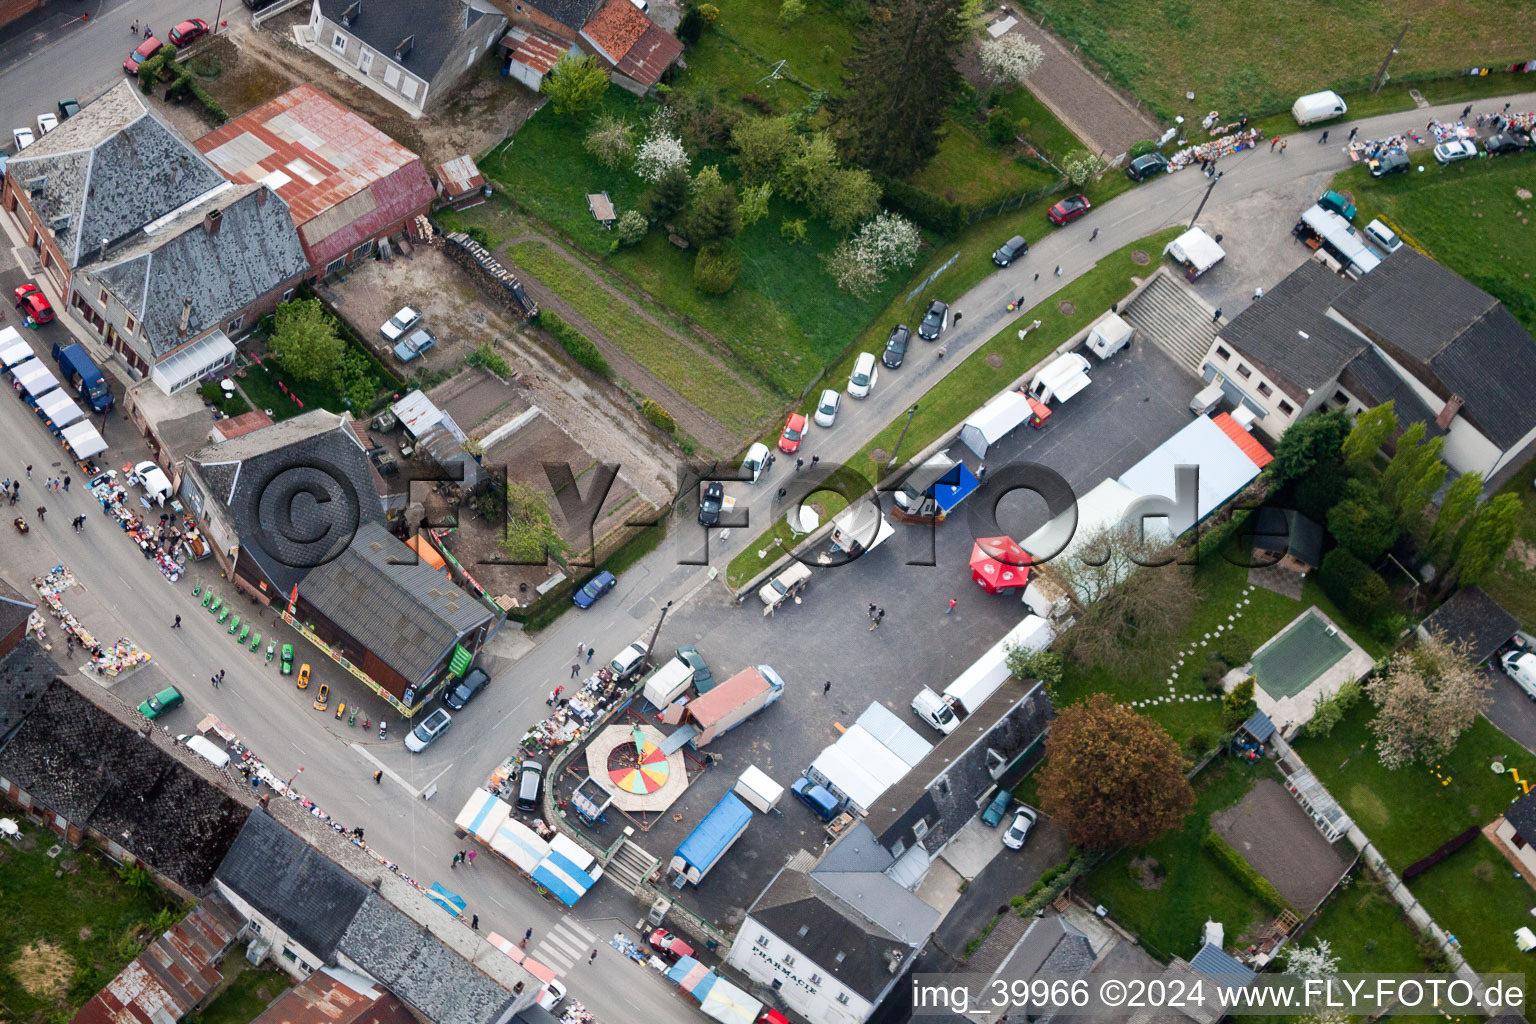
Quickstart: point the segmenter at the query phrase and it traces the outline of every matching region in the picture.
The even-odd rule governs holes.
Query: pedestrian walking
[[[381,784],[382,774],[382,770],[377,770],[373,775],[373,780],[377,786],[378,785]]]
[[[211,677],[211,684],[213,688],[219,688],[219,680],[216,675]]]
[[[1328,139],[1329,133],[1328,129],[1322,132],[1317,144],[1325,144]]]
[[[41,522],[45,521],[46,510],[46,506],[38,506],[36,511],[40,521]]]
[[[532,932],[532,928],[530,927],[526,929],[525,934],[523,938],[523,943],[526,944],[531,938]]]
[[[172,628],[175,629],[181,628],[182,624],[182,618],[178,613],[175,617]]]
[[[1099,228],[1095,227],[1091,233],[1090,238],[1090,242],[1094,241],[1097,237],[1099,232]],[[1022,303],[1022,296],[1021,298],[1021,305]]]
[[[598,954],[598,951],[595,947],[591,952],[589,959],[589,965],[594,964]]]
[[[804,465],[804,460],[802,456],[796,460],[795,470],[797,473],[802,469]]]
[[[1473,104],[1467,104],[1464,108],[1461,114],[1461,119],[1464,120],[1469,116],[1473,108]]]
[[[575,679],[580,671],[581,666],[580,663],[576,663],[571,666],[570,678]]]
[[[824,698],[828,694],[831,688],[832,684],[830,680],[829,680],[824,683],[823,694]]]
[[[1352,128],[1347,139],[1347,142],[1353,142],[1358,134],[1359,129],[1358,126]]]
[[[1288,139],[1282,139],[1280,146],[1280,152],[1283,157],[1288,145]]]
[[[455,854],[451,861],[450,868],[455,870],[458,865],[459,859],[457,854]]]
[[[775,501],[782,500],[786,496],[787,492],[786,488],[780,487],[775,496]]]
[[[874,603],[870,603],[868,607],[868,616],[872,621],[875,616],[877,609],[877,605]]]
[[[473,866],[476,851],[470,849],[467,854],[467,860],[470,866]]]
[[[131,34],[137,37],[139,30],[139,23],[136,18],[131,25]]]
[[[1037,271],[1033,276],[1033,281],[1038,282],[1040,274]]]
[[[478,930],[478,914],[473,914],[471,924],[472,929]]]
[[[70,490],[71,477],[66,475],[63,481],[63,488],[66,493]]]
[[[1218,308],[1214,311],[1212,323],[1215,324],[1219,324],[1222,316],[1222,310]]]
[[[1512,104],[1507,102],[1504,104],[1503,111],[1505,113],[1507,113],[1511,105]]]
[[[984,484],[987,471],[985,465],[981,465],[978,470],[977,479],[978,477],[978,485]]]
[[[1276,146],[1280,140],[1278,136],[1272,138],[1271,147],[1271,152],[1274,152]]]
[[[225,670],[220,669],[217,675],[221,683],[226,675]]]
[[[957,605],[957,599],[951,598],[948,602],[945,615],[952,613]]]
[[[819,455],[813,455],[811,461],[811,465],[813,469],[816,467],[819,462]]]
[[[152,37],[153,33],[151,27],[146,23],[143,30],[143,38],[146,40]]]
[[[589,664],[595,653],[595,648],[588,647],[585,657],[585,661]]]
[[[576,646],[576,653],[580,659],[588,645],[586,642],[579,642]]]
[[[1057,265],[1054,272],[1054,276],[1060,278],[1062,275],[1062,269],[1061,265]]]
[[[963,314],[957,311],[953,312],[951,324],[952,327],[957,327],[962,318]]]
[[[26,476],[29,481],[32,477],[33,466],[30,464],[26,466]]]
[[[1263,290],[1261,286],[1255,288],[1253,299],[1256,301],[1263,297]]]

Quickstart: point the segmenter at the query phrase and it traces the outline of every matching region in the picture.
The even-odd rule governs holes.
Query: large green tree
[[[1278,486],[1305,475],[1320,463],[1339,459],[1342,444],[1350,429],[1350,423],[1342,411],[1332,410],[1307,416],[1296,422],[1282,434],[1267,472]]]
[[[1338,542],[1365,563],[1373,563],[1392,546],[1398,535],[1397,521],[1367,485],[1357,480],[1349,480],[1345,486],[1344,497],[1329,510],[1327,517],[1328,530]]]
[[[741,223],[737,197],[734,189],[723,181],[717,167],[708,165],[700,171],[693,181],[691,188],[692,193],[684,219],[686,233],[690,241],[701,247],[732,238],[741,231]]]
[[[528,485],[510,480],[507,485],[507,530],[501,542],[502,547],[516,564],[542,565],[552,558],[564,566],[564,557],[570,546],[559,533],[554,523],[546,496]]]
[[[1517,532],[1522,506],[1519,497],[1504,493],[1493,498],[1479,507],[1462,529],[1453,563],[1447,569],[1446,578],[1454,576],[1463,586],[1476,584],[1502,561]]]
[[[1425,506],[1444,480],[1448,469],[1441,458],[1445,440],[1443,436],[1426,439],[1426,424],[1421,421],[1408,428],[1398,439],[1395,451],[1380,480],[1381,497],[1403,526],[1410,526],[1422,517]]]
[[[785,161],[797,147],[798,140],[787,118],[781,117],[752,117],[741,120],[732,131],[731,144],[737,152],[736,164],[743,178],[750,183],[762,183],[774,181]]]
[[[556,113],[579,119],[584,117],[599,105],[608,87],[609,75],[595,55],[577,56],[571,53],[563,54],[543,80],[541,91],[549,96]]]
[[[870,18],[845,65],[844,93],[831,104],[840,147],[846,159],[870,170],[901,178],[926,164],[936,154],[947,107],[963,84],[956,63],[965,34],[960,0],[889,0],[889,6],[871,8]]]
[[[662,174],[646,197],[645,202],[650,215],[658,221],[667,221],[681,213],[688,204],[690,193],[690,180],[686,167],[682,165],[673,165]]]
[[[836,231],[847,234],[879,213],[880,186],[867,171],[861,168],[841,168],[830,175],[819,192],[812,200],[812,209]]]
[[[276,355],[284,370],[298,377],[316,381],[332,376],[341,364],[347,342],[338,334],[336,321],[325,310],[319,299],[311,298],[281,303],[275,312],[273,333],[268,343],[270,351]]]
[[[1356,418],[1353,428],[1344,440],[1342,447],[1343,458],[1350,472],[1358,475],[1368,469],[1380,449],[1395,433],[1398,425],[1393,402],[1389,400],[1381,405],[1361,412]]]

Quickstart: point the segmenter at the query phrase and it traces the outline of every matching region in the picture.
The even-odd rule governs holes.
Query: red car
[[[1064,199],[1050,208],[1048,215],[1051,222],[1059,226],[1065,224],[1082,216],[1091,209],[1091,205],[1086,196],[1079,194]]]
[[[201,19],[192,19],[181,22],[169,32],[169,41],[178,47],[182,47],[208,34],[209,30],[209,24]]]
[[[139,66],[157,53],[165,45],[159,40],[153,36],[143,41],[130,55],[123,64],[124,71],[131,75],[137,75]]]
[[[778,443],[779,450],[787,454],[793,454],[798,451],[806,429],[807,420],[804,415],[796,413],[790,415]]]
[[[16,308],[20,309],[35,322],[46,323],[55,320],[55,314],[48,300],[35,284],[29,282],[16,288],[14,292]]]

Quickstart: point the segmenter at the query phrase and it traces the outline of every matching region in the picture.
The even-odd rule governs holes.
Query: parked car
[[[487,686],[490,680],[487,671],[478,667],[469,670],[444,698],[444,704],[455,711],[459,711],[483,689]]]
[[[1512,133],[1500,133],[1489,137],[1484,144],[1485,151],[1491,155],[1500,155],[1522,151],[1529,147],[1530,143],[1527,137]]]
[[[327,710],[329,695],[329,689],[328,684],[322,683],[319,687],[312,706],[315,710],[323,711]]]
[[[889,368],[897,368],[901,366],[910,340],[910,330],[904,325],[897,325],[890,333],[882,357],[882,363]]]
[[[1389,227],[1380,218],[1372,220],[1364,229],[1365,235],[1388,254],[1394,252],[1403,245],[1401,238]]]
[[[722,482],[716,481],[710,481],[705,485],[700,503],[697,519],[700,525],[707,526],[713,526],[718,525],[720,521],[724,495]]]
[[[1016,235],[1009,239],[993,253],[992,260],[998,267],[1006,267],[1028,252],[1028,243],[1022,236]]]
[[[439,708],[432,712],[420,723],[406,734],[404,741],[406,748],[413,753],[420,753],[439,738],[451,726],[452,718],[446,710]]]
[[[518,809],[531,812],[538,809],[545,769],[543,762],[532,758],[525,758],[522,762],[518,777],[518,788],[515,802]]]
[[[565,998],[567,993],[567,987],[557,978],[551,978],[536,996],[536,1003],[543,1010],[553,1013]]]
[[[859,399],[867,398],[877,380],[877,372],[875,368],[875,358],[872,353],[864,352],[858,356],[846,389],[850,396]]]
[[[1412,161],[1406,152],[1389,152],[1366,161],[1366,165],[1371,176],[1379,178],[1393,174],[1407,172],[1412,166]]]
[[[37,115],[36,121],[38,128],[38,134],[40,138],[56,128],[59,123],[59,118],[54,114],[50,112],[45,112]]]
[[[164,43],[151,35],[149,39],[143,40],[125,60],[123,66],[125,72],[130,75],[137,75],[140,65],[151,58],[163,47]]]
[[[824,389],[820,397],[814,417],[816,424],[823,427],[833,427],[840,407],[841,393],[833,389]]]
[[[48,299],[34,283],[28,282],[14,289],[15,306],[38,323],[47,323],[55,320],[55,314]]]
[[[1500,659],[1501,667],[1529,698],[1536,699],[1536,654],[1528,650],[1511,650],[1503,654]]]
[[[999,825],[1008,807],[1012,801],[1012,792],[1005,787],[999,787],[998,791],[983,812],[982,817],[983,824],[990,827],[995,827]]]
[[[697,692],[703,694],[714,687],[714,677],[706,662],[695,646],[689,645],[676,648],[676,656],[688,664],[693,672],[692,678],[693,684]]]
[[[195,18],[178,23],[168,34],[168,38],[171,43],[179,48],[187,45],[208,34],[210,29],[208,23],[202,19]]]
[[[284,643],[280,650],[280,673],[285,676],[293,674],[293,648],[292,644]]]
[[[1475,143],[1467,140],[1451,140],[1435,146],[1433,152],[1436,159],[1442,164],[1446,164],[1476,157],[1479,153]]]
[[[749,448],[743,457],[742,466],[750,475],[751,482],[755,483],[760,477],[766,466],[769,455],[769,451],[766,445],[756,441]]]
[[[620,682],[626,681],[640,671],[645,663],[648,652],[647,643],[637,640],[627,646],[611,660],[609,668]]]
[[[779,450],[787,454],[795,454],[799,449],[806,430],[806,418],[803,414],[792,413],[787,420],[777,444]]]
[[[427,327],[421,327],[393,346],[393,353],[403,362],[410,362],[423,355],[434,347],[438,342],[437,337]]]
[[[692,946],[671,932],[658,928],[651,933],[647,941],[651,948],[660,956],[669,962],[675,962],[683,957],[690,957],[695,955],[695,951]]]
[[[308,688],[311,675],[311,666],[307,663],[303,663],[300,667],[297,677],[296,688],[301,690]]]
[[[588,609],[616,585],[617,581],[613,574],[604,570],[598,573],[576,592],[572,599],[575,606],[581,609]]]
[[[168,687],[149,697],[138,706],[138,711],[148,719],[154,720],[180,706],[184,703],[184,697],[176,687]]]
[[[79,112],[80,106],[77,100],[73,98],[61,98],[57,103],[57,107],[60,119],[65,120]]]
[[[407,306],[400,309],[380,327],[380,331],[383,337],[390,342],[395,342],[401,338],[421,321],[421,314],[411,307]]]
[[[1161,153],[1151,152],[1138,157],[1128,163],[1126,171],[1128,178],[1134,181],[1142,181],[1160,174],[1166,172],[1169,166],[1169,161]]]
[[[838,813],[841,803],[826,787],[815,783],[808,777],[802,776],[792,784],[791,792],[799,799],[822,821],[828,821]]]
[[[1020,849],[1024,845],[1030,830],[1037,818],[1036,812],[1027,807],[1021,807],[1017,812],[1010,826],[1002,835],[1001,839],[1004,846],[1011,849]]]
[[[949,323],[949,309],[946,303],[934,299],[930,304],[919,325],[918,334],[920,338],[930,341],[937,340]]]
[[[1048,212],[1048,218],[1054,224],[1060,226],[1077,219],[1086,214],[1091,208],[1091,204],[1085,195],[1077,194],[1063,199],[1051,207]]]
[[[31,145],[35,140],[35,136],[31,128],[26,126],[13,129],[12,136],[13,140],[14,152],[18,154]]]
[[[1335,213],[1347,220],[1352,222],[1356,214],[1356,209],[1353,203],[1341,194],[1333,190],[1327,190],[1318,198],[1318,205],[1324,209]]]

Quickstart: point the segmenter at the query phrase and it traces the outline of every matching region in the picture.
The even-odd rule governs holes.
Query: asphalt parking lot
[[[816,571],[800,605],[787,604],[769,618],[754,595],[738,606],[718,581],[670,613],[655,646],[665,653],[682,644],[697,644],[719,680],[753,664],[771,664],[788,682],[784,698],[707,748],[721,760],[701,774],[662,820],[632,838],[663,862],[750,763],[786,786],[874,700],[899,713],[930,742],[940,737],[910,714],[910,698],[925,684],[941,689],[1019,620],[1024,612],[1018,596],[988,596],[970,581],[968,562],[973,542],[965,514],[956,514],[937,529],[900,525],[891,541],[844,567]],[[1140,341],[1107,363],[1093,366],[1093,384],[1059,409],[1043,432],[1023,427],[993,446],[986,461],[991,474],[1010,462],[1032,459],[1059,472],[1078,494],[1127,469],[1191,419],[1186,407],[1196,383],[1154,344]],[[820,851],[823,826],[807,809],[787,796],[782,816],[759,817],[701,885],[683,892],[682,900],[722,926],[733,926],[785,861],[798,849]],[[1026,536],[1048,519],[1043,500],[1028,496],[1003,502],[998,513],[1001,526],[1015,537]],[[612,811],[592,838],[607,847],[628,822]],[[636,635],[648,634],[656,610],[643,600],[635,603]],[[599,644],[599,656],[609,657],[633,637],[612,635]],[[886,609],[880,629],[870,631],[867,607],[871,601]],[[953,614],[944,613],[951,596],[960,602]],[[988,498],[986,486],[970,502]],[[564,796],[574,780],[561,779]]]

